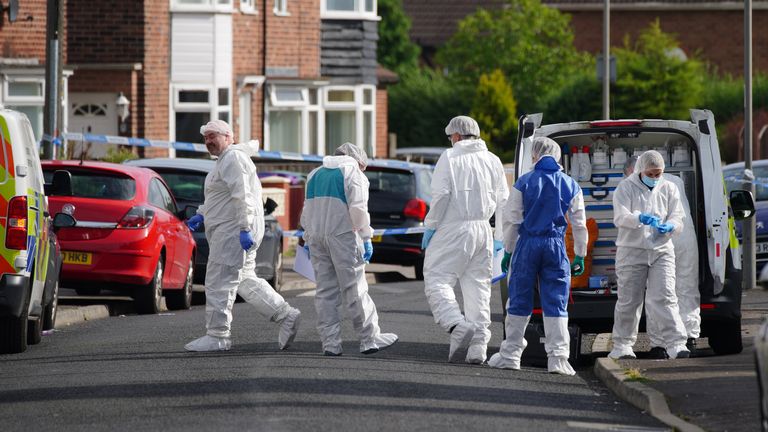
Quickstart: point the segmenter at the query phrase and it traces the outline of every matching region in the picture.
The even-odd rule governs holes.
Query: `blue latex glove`
[[[310,257],[310,250],[308,246],[308,245],[305,244],[302,246],[305,251],[307,255],[307,257]]]
[[[659,224],[657,227],[658,232],[662,234],[672,233],[673,232],[675,227],[673,224],[669,223],[662,223],[664,224]]]
[[[421,246],[421,249],[424,250],[428,247],[430,241],[436,230],[432,229],[426,229],[423,235]]]
[[[512,255],[508,252],[505,251],[504,254],[503,258],[501,262],[501,267],[502,273],[508,273],[509,271],[509,266]]]
[[[496,252],[503,249],[503,242],[499,240],[494,240],[494,252]]]
[[[644,213],[639,214],[639,219],[640,223],[654,227],[657,227],[660,221],[659,218],[650,214]]]
[[[188,227],[191,231],[197,231],[204,221],[204,217],[200,214],[196,214],[189,219],[185,222]]]
[[[364,261],[369,262],[371,257],[372,257],[373,251],[372,243],[369,239],[363,242],[364,252],[363,257]]]
[[[252,233],[248,231],[241,231],[239,236],[239,240],[241,245],[243,249],[247,251],[248,250],[253,246],[255,242]]]
[[[575,256],[573,261],[571,265],[571,269],[572,275],[577,276],[579,276],[583,274],[585,270],[584,257],[579,256]]]

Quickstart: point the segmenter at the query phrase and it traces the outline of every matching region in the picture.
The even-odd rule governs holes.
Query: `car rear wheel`
[[[274,276],[268,282],[273,288],[276,292],[279,292],[281,288],[282,278],[283,265],[282,246],[281,246],[277,252],[277,256],[275,260],[274,267]],[[282,240],[279,242],[282,244]]]
[[[190,260],[187,274],[183,288],[180,290],[174,290],[166,292],[166,302],[169,310],[182,310],[191,308],[192,298],[192,294],[194,275],[194,264],[193,260]]]
[[[45,306],[42,320],[43,322],[43,330],[50,330],[54,328],[57,313],[59,285],[58,279],[57,279],[54,286],[53,291],[53,295],[50,303],[46,306]]]
[[[717,355],[721,355],[736,354],[742,352],[743,349],[741,327],[741,320],[718,322],[711,326],[708,333],[708,337],[709,345]]]
[[[146,285],[138,287],[135,295],[134,302],[136,309],[139,314],[156,314],[161,310],[162,292],[163,264],[162,257],[158,262],[152,280]]]
[[[423,268],[424,264],[424,260],[420,258],[414,266],[416,280],[423,280],[424,278]]]

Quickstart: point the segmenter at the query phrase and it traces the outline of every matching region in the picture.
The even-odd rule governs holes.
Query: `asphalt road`
[[[447,363],[448,337],[434,324],[423,293],[423,282],[402,281],[372,285],[371,294],[378,307],[382,330],[400,334],[400,341],[389,349],[370,356],[361,355],[352,327],[344,325],[344,356],[337,358],[323,357],[316,330],[312,291],[296,288],[283,292],[288,300],[303,311],[302,327],[293,346],[283,353],[277,349],[277,325],[259,316],[245,303],[235,304],[232,351],[224,353],[185,353],[182,345],[204,333],[204,306],[187,311],[148,316],[124,315],[59,329],[23,354],[0,356],[0,431],[87,430],[91,431],[196,430],[340,431],[473,430],[666,430],[659,422],[615,398],[594,376],[589,365],[579,367],[577,377],[552,376],[542,369],[526,367],[518,372],[491,369],[486,366]],[[497,351],[501,333],[500,315],[495,313],[490,353]],[[399,274],[381,273],[379,280],[403,280]],[[499,312],[499,298],[494,296],[493,312]]]

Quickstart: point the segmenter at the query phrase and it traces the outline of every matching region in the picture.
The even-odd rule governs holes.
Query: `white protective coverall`
[[[278,341],[280,349],[287,348],[295,335],[300,313],[298,309],[292,308],[265,280],[258,277],[255,271],[255,255],[263,238],[265,226],[261,184],[258,178],[256,168],[249,156],[258,150],[258,141],[252,141],[246,144],[231,145],[219,155],[214,168],[206,177],[204,189],[205,201],[196,211],[204,217],[206,239],[209,245],[209,251],[205,284],[206,300],[206,319],[207,335],[218,339],[225,338],[227,346],[219,346],[219,349],[229,349],[230,328],[232,319],[232,309],[237,293],[260,314],[282,324]],[[255,243],[248,251],[244,251],[239,241],[239,232],[251,230]],[[208,351],[212,347],[196,346],[204,341],[188,343],[187,350]]]
[[[686,330],[687,337],[695,339],[700,336],[700,303],[698,253],[698,245],[689,203],[685,191],[685,185],[681,178],[672,174],[664,173],[664,179],[674,184],[678,190],[685,215],[683,232],[672,238],[675,256],[675,270],[676,276],[675,287],[680,315]],[[664,341],[661,335],[661,330],[653,319],[649,315],[646,319],[646,330],[652,347],[665,347]]]
[[[304,230],[303,238],[308,246],[317,284],[315,302],[318,321],[317,329],[326,355],[338,355],[342,354],[341,317],[339,309],[343,299],[355,330],[360,338],[360,352],[370,354],[387,347],[397,341],[397,335],[380,331],[376,307],[368,292],[363,255],[363,241],[370,240],[372,232],[368,210],[369,182],[358,163],[367,164],[365,153],[353,144],[345,144],[337,150],[352,153],[355,157],[345,155],[324,157],[322,166],[309,173],[306,189],[306,197],[301,218],[301,224]]]
[[[509,194],[503,167],[499,158],[488,150],[484,141],[480,139],[467,139],[456,142],[440,156],[434,171],[431,184],[432,200],[424,225],[429,229],[436,230],[425,252],[424,271],[425,293],[436,323],[446,331],[451,331],[451,348],[448,361],[454,362],[459,360],[460,348],[469,347],[465,360],[469,363],[483,363],[486,358],[487,345],[490,339],[490,300],[494,239],[503,241],[503,223],[501,210]],[[457,302],[454,290],[456,282],[460,282],[464,303],[464,316]],[[495,212],[495,235],[488,221]]]
[[[688,355],[685,328],[680,317],[675,290],[675,255],[671,237],[682,233],[685,216],[677,187],[662,176],[654,187],[650,188],[641,181],[640,175],[648,169],[665,167],[659,152],[650,151],[643,153],[638,161],[635,173],[620,182],[613,196],[614,223],[618,228],[616,266],[618,282],[618,297],[614,312],[613,347],[609,358],[635,358],[633,347],[636,340],[645,295],[647,312],[658,325],[664,347],[671,358]],[[661,222],[674,225],[674,231],[663,235],[654,227],[640,222],[640,214],[648,214],[658,217]]]

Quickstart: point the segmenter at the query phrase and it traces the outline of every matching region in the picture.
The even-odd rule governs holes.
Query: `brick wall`
[[[144,108],[142,112],[138,112],[138,134],[143,137],[154,139],[169,139],[169,108],[170,32],[169,1],[145,0],[144,5],[143,34],[145,43],[143,51],[143,68],[141,76],[138,81],[138,104]],[[147,149],[146,157],[154,156],[158,153],[163,154],[165,150]]]
[[[389,158],[388,133],[387,121],[388,113],[388,97],[386,88],[379,88],[376,92],[376,137],[376,158]]]
[[[232,18],[233,28],[233,81],[232,86],[233,90],[232,107],[233,105],[232,125],[236,139],[239,139],[240,127],[239,96],[237,92],[237,78],[248,75],[259,76],[264,74],[263,65],[263,18],[264,14],[263,3],[271,6],[271,2],[263,2],[259,1],[259,13],[234,13]],[[260,124],[262,116],[261,109],[262,102],[260,92],[253,92],[252,97],[251,111],[252,115],[251,121],[252,137],[260,137]],[[242,90],[245,92],[252,91],[253,87],[249,85]]]
[[[19,11],[17,21],[13,23],[7,22],[7,13],[0,28],[0,57],[7,58],[37,58],[40,64],[44,64],[45,59],[46,15],[46,0],[24,0],[19,2]],[[3,1],[4,5],[8,5],[7,1]],[[31,16],[31,20],[26,19]]]
[[[267,68],[295,68],[300,78],[317,78],[320,74],[320,0],[297,0],[288,2],[288,12],[291,16],[279,16],[274,14],[272,10],[274,1],[267,2]],[[276,76],[291,76],[284,74],[272,74]]]
[[[67,46],[68,63],[125,63],[142,61],[145,35],[143,30],[144,18],[144,0],[98,1],[86,0],[68,0],[65,21],[67,29]],[[149,0],[145,3],[163,3]]]
[[[611,10],[611,46],[622,46],[625,35],[630,35],[634,41],[638,33],[649,26],[658,17],[663,31],[674,34],[685,52],[690,56],[698,52],[700,58],[716,66],[718,71],[739,76],[743,75],[743,12],[717,10],[707,11],[621,11]],[[576,48],[594,53],[602,51],[602,11],[571,12]],[[754,70],[768,71],[768,44],[764,43],[768,24],[768,10],[753,10],[753,64]]]

